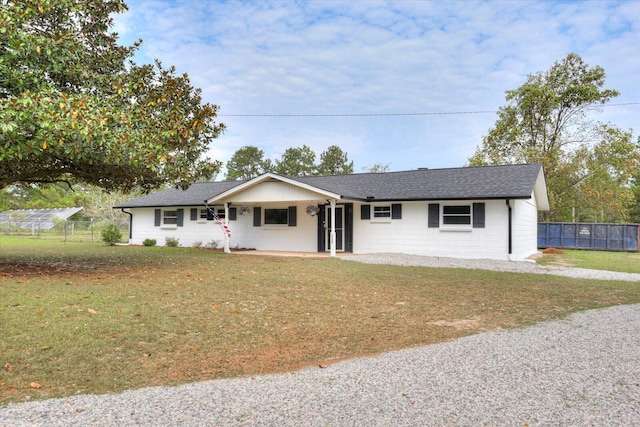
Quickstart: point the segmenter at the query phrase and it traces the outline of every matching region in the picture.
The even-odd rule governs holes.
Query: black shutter
[[[353,204],[345,204],[345,226],[344,224],[345,232],[345,246],[346,244],[345,251],[348,252],[353,252]]]
[[[288,211],[288,226],[297,226],[297,207],[295,206],[289,206]]]
[[[370,218],[370,205],[361,205],[361,220],[369,220]]]
[[[190,220],[193,221],[197,220],[198,218],[198,209],[196,208],[191,208],[190,211]]]
[[[261,225],[261,207],[254,207],[253,210],[253,226],[258,227],[262,226]]]
[[[391,207],[391,211],[392,209],[391,215],[392,219],[402,219],[402,204],[392,204]]]
[[[319,205],[320,209],[317,216],[318,219],[317,224],[317,238],[318,242],[317,246],[318,248],[318,252],[325,252],[325,205]]]
[[[229,208],[229,220],[237,220],[237,208],[233,207]]]
[[[184,209],[177,209],[177,225],[178,227],[182,227],[184,224]]]
[[[473,203],[473,228],[485,228],[485,203]]]
[[[161,226],[161,222],[162,214],[161,209],[155,209],[154,215],[155,213],[154,225],[157,226]]]
[[[439,228],[439,224],[440,220],[439,215],[439,204],[429,204],[428,207],[428,227],[431,228]]]

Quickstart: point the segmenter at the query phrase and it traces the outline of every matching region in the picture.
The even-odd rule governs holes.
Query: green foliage
[[[123,222],[129,219],[127,215],[118,210],[114,210],[113,207],[137,194],[131,193],[127,194],[117,191],[106,192],[100,187],[93,185],[79,185],[71,187],[65,183],[43,184],[34,184],[14,183],[0,191],[0,210],[35,209],[70,207],[83,207],[84,209],[69,219],[79,221],[93,219],[97,221]]]
[[[201,91],[192,86],[186,74],[178,75],[173,67],[166,69],[157,61],[152,65],[137,65],[131,61],[141,42],[129,47],[118,46],[116,34],[111,32],[112,14],[124,12],[127,8],[122,0],[98,0],[94,1],[60,0],[22,1],[4,0],[0,9],[0,33],[2,37],[0,56],[0,183],[2,187],[15,183],[87,182],[108,190],[154,189],[166,183],[183,187],[203,177],[210,177],[219,170],[220,163],[203,157],[211,141],[224,130],[224,124],[215,124],[218,106],[201,103]]]
[[[206,243],[206,247],[210,249],[216,249],[220,245],[220,241],[218,240],[212,240]]]
[[[320,156],[320,164],[316,165],[315,160],[316,156],[309,146],[304,145],[298,148],[293,147],[286,149],[281,158],[273,164],[270,159],[264,159],[264,151],[254,146],[245,146],[236,151],[227,165],[228,172],[225,180],[249,180],[267,172],[273,172],[287,176],[333,175],[342,174],[349,174],[354,172],[353,161],[348,162],[347,153],[342,151],[338,146],[329,146]]]
[[[390,164],[388,163],[374,163],[373,165],[364,167],[362,168],[363,172],[374,173],[383,173],[388,172],[390,168]]]
[[[635,223],[640,223],[640,172],[638,172],[634,179],[634,184],[632,188],[633,196],[633,201],[631,202],[631,206],[629,210],[629,221]]]
[[[156,239],[155,239],[148,238],[143,241],[143,245],[148,247],[155,246],[157,243]]]
[[[616,222],[625,221],[633,198],[630,188],[633,173],[640,167],[640,145],[634,142],[631,131],[626,132],[609,125],[589,122],[587,113],[618,95],[617,91],[603,88],[605,83],[605,72],[600,66],[588,67],[579,55],[572,53],[561,61],[557,62],[547,71],[530,75],[521,87],[505,92],[508,105],[500,108],[496,124],[483,139],[482,145],[469,160],[471,166],[520,163],[541,163],[544,168],[551,207],[551,212],[543,218],[558,221],[571,221],[574,208],[605,221]]]
[[[290,147],[284,152],[280,160],[276,161],[275,172],[281,175],[290,176],[306,176],[315,175],[316,173],[315,159],[316,155],[306,144],[299,148]]]
[[[241,180],[248,180],[256,177],[266,172],[270,172],[273,168],[270,160],[264,160],[264,151],[254,146],[244,146],[236,151],[232,157],[227,163],[227,172],[226,181]]]
[[[116,224],[108,224],[102,231],[101,236],[102,234],[102,239],[108,246],[113,246],[117,243],[119,243],[122,237],[122,233]]]
[[[179,238],[173,237],[166,237],[165,240],[165,245],[168,247],[178,247],[179,245]]]
[[[331,175],[350,174],[354,172],[353,161],[349,162],[347,157],[347,153],[342,150],[339,146],[333,145],[325,150],[320,156],[320,163],[317,168],[317,170],[319,175]]]

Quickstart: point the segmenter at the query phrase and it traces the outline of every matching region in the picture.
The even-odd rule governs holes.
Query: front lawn
[[[579,250],[561,249],[563,253],[553,254],[546,254],[537,262],[543,265],[557,265],[600,270],[614,271],[640,274],[640,252],[616,252],[588,250]]]
[[[0,405],[10,402],[91,393],[119,392],[133,388],[286,371],[362,355],[445,341],[483,331],[515,328],[561,317],[579,310],[640,302],[640,283],[591,281],[540,275],[528,275],[471,270],[369,265],[335,259],[291,258],[229,254],[203,249],[183,248],[108,246],[103,244],[73,243],[0,238]]]

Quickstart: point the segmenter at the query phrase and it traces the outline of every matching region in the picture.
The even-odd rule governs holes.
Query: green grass
[[[640,302],[640,283],[581,280],[553,276],[504,273],[486,271],[369,265],[335,259],[288,258],[231,254],[202,249],[184,248],[108,246],[102,244],[72,243],[0,238],[0,405],[11,402],[73,395],[79,393],[103,393],[156,385],[171,385],[201,380],[286,371],[345,358],[449,340],[482,331],[514,328],[564,316],[579,310]]]
[[[640,252],[613,252],[586,250],[563,250],[564,254],[545,254],[538,262],[543,265],[560,265],[591,269],[635,273],[640,274]]]

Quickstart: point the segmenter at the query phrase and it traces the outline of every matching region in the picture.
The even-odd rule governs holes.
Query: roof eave
[[[344,197],[345,200],[357,201],[370,203],[381,202],[400,202],[423,201],[451,201],[462,200],[466,201],[471,200],[501,200],[512,199],[510,200],[519,199],[530,199],[532,195],[512,195],[490,196],[480,196],[458,197],[445,197],[413,198],[379,198],[367,199],[351,197]]]

